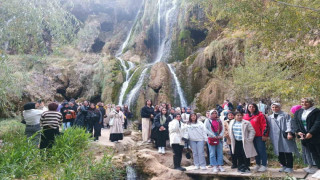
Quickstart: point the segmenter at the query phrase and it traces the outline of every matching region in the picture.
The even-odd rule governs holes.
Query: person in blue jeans
[[[213,110],[211,111],[210,112],[210,118],[205,120],[205,129],[208,136],[208,141],[210,166],[214,167],[213,168],[213,172],[216,173],[219,171],[223,172],[225,171],[223,167],[223,143],[224,127],[218,115],[218,111],[214,110]]]
[[[243,119],[249,121],[255,130],[256,134],[253,142],[254,142],[254,146],[258,154],[255,158],[256,162],[256,166],[255,166],[254,170],[260,172],[265,172],[267,169],[267,159],[266,144],[265,144],[268,137],[269,129],[267,122],[263,113],[259,112],[257,104],[252,103],[248,105],[247,110],[248,113],[244,115]]]
[[[194,164],[196,167],[196,169],[200,169],[205,170],[206,168],[206,163],[204,149],[204,144],[206,140],[207,142],[207,134],[206,134],[204,125],[200,120],[199,122],[196,113],[191,113],[187,125],[187,134],[190,144],[192,151],[193,156]]]

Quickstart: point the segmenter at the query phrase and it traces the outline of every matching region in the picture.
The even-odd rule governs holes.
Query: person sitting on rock
[[[169,124],[169,130],[170,144],[172,147],[174,155],[173,158],[174,165],[174,169],[182,171],[186,171],[186,169],[182,167],[181,166],[182,155],[183,149],[183,142],[182,138],[184,134],[185,127],[184,123],[181,123],[181,114],[176,114],[178,113],[174,114],[174,118]]]

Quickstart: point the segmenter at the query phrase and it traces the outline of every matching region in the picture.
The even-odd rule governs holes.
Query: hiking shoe
[[[214,166],[213,169],[213,173],[218,173],[218,169],[217,166]]]
[[[236,169],[238,167],[236,165],[232,165],[231,168],[232,169]]]
[[[319,169],[315,167],[311,167],[313,168],[309,168],[309,172],[307,173],[312,174],[313,174],[317,172]]]
[[[279,172],[284,172],[286,168],[285,166],[282,166],[282,168],[280,168]]]
[[[161,149],[161,153],[164,154],[165,154],[165,147],[162,147]]]
[[[265,172],[267,169],[267,167],[262,165],[258,170],[258,172]]]
[[[312,175],[312,178],[315,178],[320,179],[320,170],[317,171],[317,172]]]
[[[218,167],[221,172],[225,172],[225,169],[221,166]]]
[[[254,171],[258,171],[260,169],[260,165],[256,165],[254,168]]]
[[[200,169],[202,170],[206,170],[207,169],[206,166],[201,166]]]
[[[175,170],[186,171],[186,169],[182,167],[178,167],[174,168]]]
[[[247,169],[242,171],[241,170],[241,174],[244,174],[251,173],[251,171]]]
[[[292,173],[293,171],[293,169],[291,168],[287,168],[282,172],[288,173]]]

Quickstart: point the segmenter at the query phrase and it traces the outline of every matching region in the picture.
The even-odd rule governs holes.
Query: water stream
[[[172,65],[168,64],[169,69],[171,73],[173,76],[173,78],[175,82],[177,92],[179,96],[181,107],[187,107],[187,103],[185,98],[184,95],[183,91],[181,87],[181,85],[176,75],[174,69],[173,71]]]
[[[140,90],[143,84],[149,68],[151,66],[158,62],[167,62],[171,49],[173,30],[177,22],[177,16],[178,12],[177,5],[177,0],[168,1],[164,0],[158,0],[158,16],[157,20],[158,28],[158,50],[157,55],[153,63],[145,65],[143,70],[137,83],[134,87],[128,94],[125,100],[125,104],[128,104],[129,108],[134,102],[139,94],[139,90]],[[126,41],[122,45],[116,57],[120,61],[122,66],[125,71],[126,75],[126,81],[122,85],[119,98],[119,104],[122,105],[124,101],[124,97],[130,81],[134,73],[129,77],[130,70],[134,68],[134,64],[129,63],[129,67],[126,66],[125,61],[121,57],[123,51],[127,45],[133,30],[133,26],[128,35]],[[180,100],[180,106],[185,107],[187,106],[187,102],[184,96],[182,88],[173,68],[168,64],[167,64],[169,68],[174,81],[175,87]],[[140,9],[138,13],[139,15]]]
[[[137,178],[137,173],[135,169],[131,166],[126,166],[126,172],[127,176],[126,180],[137,180],[138,176]]]
[[[134,73],[131,74],[131,77],[130,75],[130,71],[135,67],[134,63],[130,62],[130,61],[124,61],[121,57],[123,53],[123,52],[127,45],[130,39],[134,26],[134,22],[136,22],[140,13],[141,9],[142,8],[140,8],[137,14],[130,30],[125,40],[119,49],[116,55],[116,57],[120,62],[122,67],[125,72],[125,80],[122,85],[120,92],[118,103],[118,104],[122,106],[123,104],[124,96],[127,89],[130,81]],[[126,62],[128,63],[128,65],[127,67]]]
[[[147,73],[147,71],[150,65],[146,65],[144,68],[144,69],[141,74],[137,83],[127,96],[126,103],[124,104],[127,104],[129,109],[130,109],[130,107],[136,98],[139,94],[139,91],[143,84],[145,79],[145,77]]]

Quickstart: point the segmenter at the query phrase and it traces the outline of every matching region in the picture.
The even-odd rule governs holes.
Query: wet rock
[[[154,96],[156,102],[154,103],[161,102],[170,102],[170,97],[172,93],[172,77],[169,69],[166,63],[162,62],[158,62],[160,63],[156,63],[151,69],[150,73],[150,77],[148,85],[155,93]]]
[[[125,130],[123,134],[125,136],[130,136],[132,132],[131,130]]]

